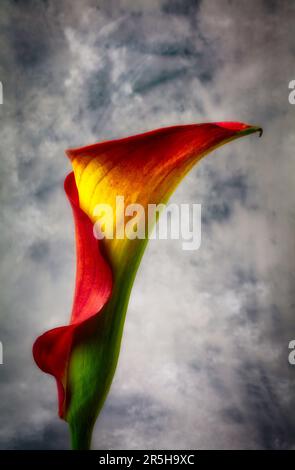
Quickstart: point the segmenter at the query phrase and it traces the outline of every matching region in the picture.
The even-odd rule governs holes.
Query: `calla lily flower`
[[[118,360],[126,310],[133,282],[148,239],[121,237],[98,239],[94,236],[93,226],[100,220],[96,210],[97,204],[107,204],[115,208],[117,195],[124,196],[125,204],[140,204],[145,208],[150,204],[166,203],[170,196],[187,172],[200,160],[211,151],[228,142],[251,133],[261,132],[261,128],[235,122],[225,122],[176,126],[165,128],[126,138],[105,142],[66,151],[74,170],[65,179],[65,191],[72,207],[75,222],[77,266],[76,273],[76,284],[71,319],[69,325],[56,328],[45,333],[36,340],[33,349],[33,355],[38,366],[45,372],[54,376],[57,382],[60,417],[69,423],[73,449],[89,449],[93,427],[110,388]],[[112,222],[118,229],[124,222],[118,214]]]

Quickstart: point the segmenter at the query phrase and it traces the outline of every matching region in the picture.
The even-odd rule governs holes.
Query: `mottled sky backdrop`
[[[65,149],[169,125],[222,120],[238,120],[264,126],[264,137],[251,136],[216,151],[200,163],[181,184],[170,202],[202,203],[202,246],[197,252],[182,251],[181,241],[152,241],[147,249],[132,292],[118,368],[108,399],[95,428],[93,447],[105,449],[186,449],[295,448],[295,368],[288,364],[288,342],[295,337],[294,308],[295,158],[295,107],[288,103],[288,82],[295,78],[295,1],[269,0],[110,0],[14,1],[2,0],[0,6],[0,77],[4,91],[4,104],[0,105],[0,175],[1,193],[0,216],[0,337],[4,351],[4,364],[0,366],[0,447],[4,449],[57,449],[69,447],[67,425],[57,418],[56,386],[53,379],[39,371],[32,359],[31,348],[36,337],[45,330],[69,322],[75,273],[74,233],[71,211],[63,192],[63,180],[71,167],[64,154]]]

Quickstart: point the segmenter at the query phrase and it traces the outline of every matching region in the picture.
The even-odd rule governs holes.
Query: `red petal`
[[[70,173],[65,180],[65,191],[72,207],[75,221],[77,266],[76,275],[76,283],[72,314],[70,325],[53,329],[40,336],[36,341],[33,347],[33,356],[40,369],[56,378],[58,388],[59,412],[60,417],[64,417],[65,407],[66,375],[67,365],[74,340],[74,334],[82,323],[99,313],[109,298],[112,288],[112,275],[111,270],[101,251],[101,243],[93,237],[93,224],[85,213],[80,209],[77,189],[73,173]]]

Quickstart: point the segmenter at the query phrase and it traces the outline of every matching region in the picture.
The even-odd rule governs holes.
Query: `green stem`
[[[77,426],[73,423],[69,423],[70,434],[71,440],[71,448],[74,450],[89,450],[91,445],[92,428],[93,427],[88,425],[82,426],[80,424]]]

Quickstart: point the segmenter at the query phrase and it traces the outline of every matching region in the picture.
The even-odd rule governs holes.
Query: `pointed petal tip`
[[[259,137],[261,137],[263,133],[263,129],[259,126],[246,124],[241,122],[233,122],[229,121],[231,122],[220,122],[216,123],[218,126],[229,130],[237,132],[240,135],[246,135],[257,132],[259,133]]]
[[[247,134],[257,133],[259,134],[259,138],[262,137],[263,133],[263,128],[259,126],[248,126],[248,128],[244,130],[246,131],[241,131],[243,135],[249,135]]]
[[[244,130],[245,134],[258,133],[259,135],[259,137],[261,137],[263,133],[263,128],[259,126],[251,125],[250,125]]]

